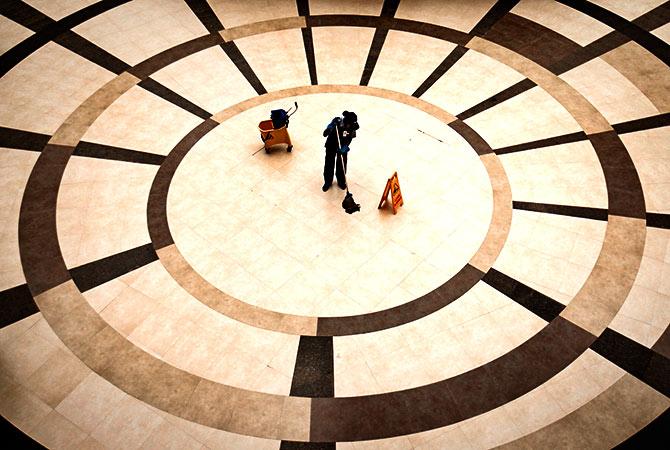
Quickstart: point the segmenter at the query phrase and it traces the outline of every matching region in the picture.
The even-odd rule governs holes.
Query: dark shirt
[[[343,147],[344,145],[349,146],[353,138],[356,137],[356,131],[351,129],[347,126],[342,124],[341,118],[336,118],[337,128],[339,131],[340,143]],[[327,150],[335,151],[339,149],[336,133],[336,126],[331,127],[333,128],[327,127],[324,131],[322,136],[327,137],[325,144]]]

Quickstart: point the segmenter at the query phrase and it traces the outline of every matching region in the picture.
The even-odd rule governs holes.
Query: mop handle
[[[343,157],[341,157],[341,153],[338,151],[337,159],[341,161],[343,168],[344,178],[346,189],[347,194],[348,192],[348,184],[346,181],[346,167],[343,160]],[[337,140],[338,142],[338,148],[341,149],[341,144],[339,136],[339,130],[337,124],[335,124]]]

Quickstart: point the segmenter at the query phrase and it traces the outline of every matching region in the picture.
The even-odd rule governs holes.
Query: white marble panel
[[[318,27],[312,29],[318,84],[347,84],[358,85],[361,79],[374,33],[374,29],[370,28],[344,27]]]

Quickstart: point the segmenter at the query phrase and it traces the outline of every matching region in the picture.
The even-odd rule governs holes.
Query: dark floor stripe
[[[563,304],[500,272],[493,268],[490,268],[486,275],[482,279],[487,284],[505,295],[549,323],[556,318],[565,307]]]
[[[0,147],[16,149],[36,151],[41,152],[52,136],[39,133],[4,127],[0,127]]]
[[[212,114],[156,81],[151,78],[148,78],[141,81],[138,85],[148,91],[173,104],[203,119],[211,118]]]
[[[0,328],[2,328],[39,312],[39,309],[26,283],[0,292]]]
[[[301,29],[305,51],[306,59],[309,72],[311,85],[317,85],[318,83],[317,73],[312,31],[310,27],[306,26]],[[310,15],[309,4],[309,0],[296,0],[296,4],[299,16],[307,17]]]
[[[510,352],[488,363],[451,378],[420,387],[373,395],[351,397],[313,398],[311,403],[310,440],[330,442],[377,439],[414,433],[453,424],[471,418],[505,404],[535,389],[569,365],[592,344],[596,337],[559,316],[539,332]]]
[[[670,359],[611,329],[607,328],[590,347],[594,351],[666,396],[670,396]]]
[[[110,53],[79,35],[71,31],[68,31],[56,37],[53,40],[64,47],[93,63],[108,70],[109,71],[118,75],[130,68],[131,66]]]
[[[459,45],[454,48],[428,77],[415,91],[412,95],[418,98],[424,94],[431,87],[469,50],[465,47]],[[510,1],[498,1],[480,20],[472,29],[471,34],[482,36],[499,20],[507,14],[518,2],[518,0],[512,0]]]
[[[574,206],[552,204],[517,201],[513,201],[513,209],[522,210],[559,215],[603,221],[608,221],[608,209]]]
[[[397,326],[416,320],[441,309],[459,298],[475,285],[485,274],[473,266],[466,264],[461,270],[444,284],[427,294],[414,300],[386,310],[353,316],[331,317],[319,317],[317,325],[317,336],[335,336],[368,333]]]
[[[282,441],[281,440],[280,450],[336,450],[336,443],[334,442],[329,443],[309,442]]]
[[[654,450],[661,450],[670,448],[670,438],[668,432],[670,429],[670,408],[669,408],[646,426],[628,439],[613,449],[620,450],[637,450],[641,449]]]
[[[128,2],[130,0],[106,0],[93,4],[58,21],[55,21],[38,10],[22,2],[13,0],[3,2],[0,11],[3,15],[36,33],[11,49],[0,57],[0,76],[2,76],[35,51],[52,40],[57,42],[66,47],[73,44],[81,46],[75,42],[82,38],[70,30],[93,17]],[[113,57],[103,66],[115,73],[120,73],[130,66]]]
[[[419,98],[443,76],[448,70],[452,68],[468,50],[466,47],[456,46],[445,58],[419,87],[415,91],[412,96]]]
[[[553,146],[586,140],[587,136],[585,132],[581,131],[579,132],[571,133],[559,136],[552,137],[529,142],[508,146],[493,150],[498,155],[502,155],[517,152]]]
[[[455,120],[447,124],[464,138],[477,154],[481,156],[493,152],[489,145],[476,131],[464,122],[460,120]]]
[[[360,83],[361,86],[367,86],[370,80],[375,67],[384,44],[388,31],[388,27],[378,27],[375,32],[366,61]],[[384,0],[380,17],[393,18],[397,10],[399,4],[399,0]]]
[[[670,66],[670,45],[641,27],[606,9],[600,6],[584,0],[577,1],[573,0],[556,0],[595,19],[607,25],[623,34],[643,47],[653,54],[667,65]]]
[[[471,30],[470,34],[481,36],[485,35],[487,32],[513,8],[518,4],[519,0],[501,0],[496,2],[493,6],[479,21]]]
[[[488,40],[507,48],[535,62],[544,67],[550,67],[557,62],[576,53],[581,47],[580,45],[557,32],[551,29],[516,14],[508,13],[499,20],[483,37]]]
[[[189,7],[198,18],[200,21],[210,33],[216,33],[224,29],[223,25],[220,21],[218,17],[207,2],[206,0],[184,0]]]
[[[34,297],[45,291],[61,284],[71,278],[61,254],[57,232],[56,209],[58,191],[64,172],[74,147],[47,144],[36,162],[26,183],[19,216],[19,248],[25,279]]]
[[[647,226],[650,226],[655,228],[670,229],[670,214],[659,213],[655,213],[647,212],[646,215]]]
[[[96,143],[80,141],[73,152],[74,156],[86,157],[137,163],[159,165],[164,161],[165,156],[151,153],[128,149]]]
[[[192,147],[204,136],[219,124],[211,119],[207,119],[183,137],[166,158],[156,174],[152,184],[147,205],[147,219],[150,236],[155,249],[160,249],[174,243],[171,234],[167,218],[167,194],[174,174],[181,161]]]
[[[642,219],[646,218],[645,200],[640,180],[637,171],[629,153],[618,135],[613,130],[605,132],[593,134],[588,137],[597,155],[604,174],[607,189],[608,201],[608,209],[610,214]]]
[[[330,336],[301,336],[300,339],[290,392],[290,396],[313,397],[334,397],[334,381],[333,338]]]
[[[234,42],[230,42],[227,42],[221,45],[221,47],[232,62],[236,65],[238,69],[247,80],[257,93],[259,95],[267,94],[267,91],[255,73]]]
[[[525,79],[509,87],[498,93],[458,114],[456,117],[462,120],[466,120],[471,117],[506,101],[522,93],[527,91],[536,86],[534,82],[529,79]]]
[[[114,279],[159,259],[151,243],[113,255],[74,268],[68,269],[73,280],[82,293],[106,282]]]
[[[657,115],[633,120],[612,125],[613,129],[619,134],[622,134],[640,131],[668,126],[670,126],[670,112]]]
[[[45,447],[44,447],[24,433],[1,415],[0,416],[0,434],[5,442],[12,443],[7,447],[24,450],[45,450]]]

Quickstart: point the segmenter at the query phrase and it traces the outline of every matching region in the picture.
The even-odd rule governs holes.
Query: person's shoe
[[[346,185],[347,184],[343,183],[338,182],[338,185],[340,189],[344,190],[346,189]]]
[[[322,191],[324,192],[328,191],[329,187],[330,189],[331,184],[329,183],[325,183],[322,187]]]

